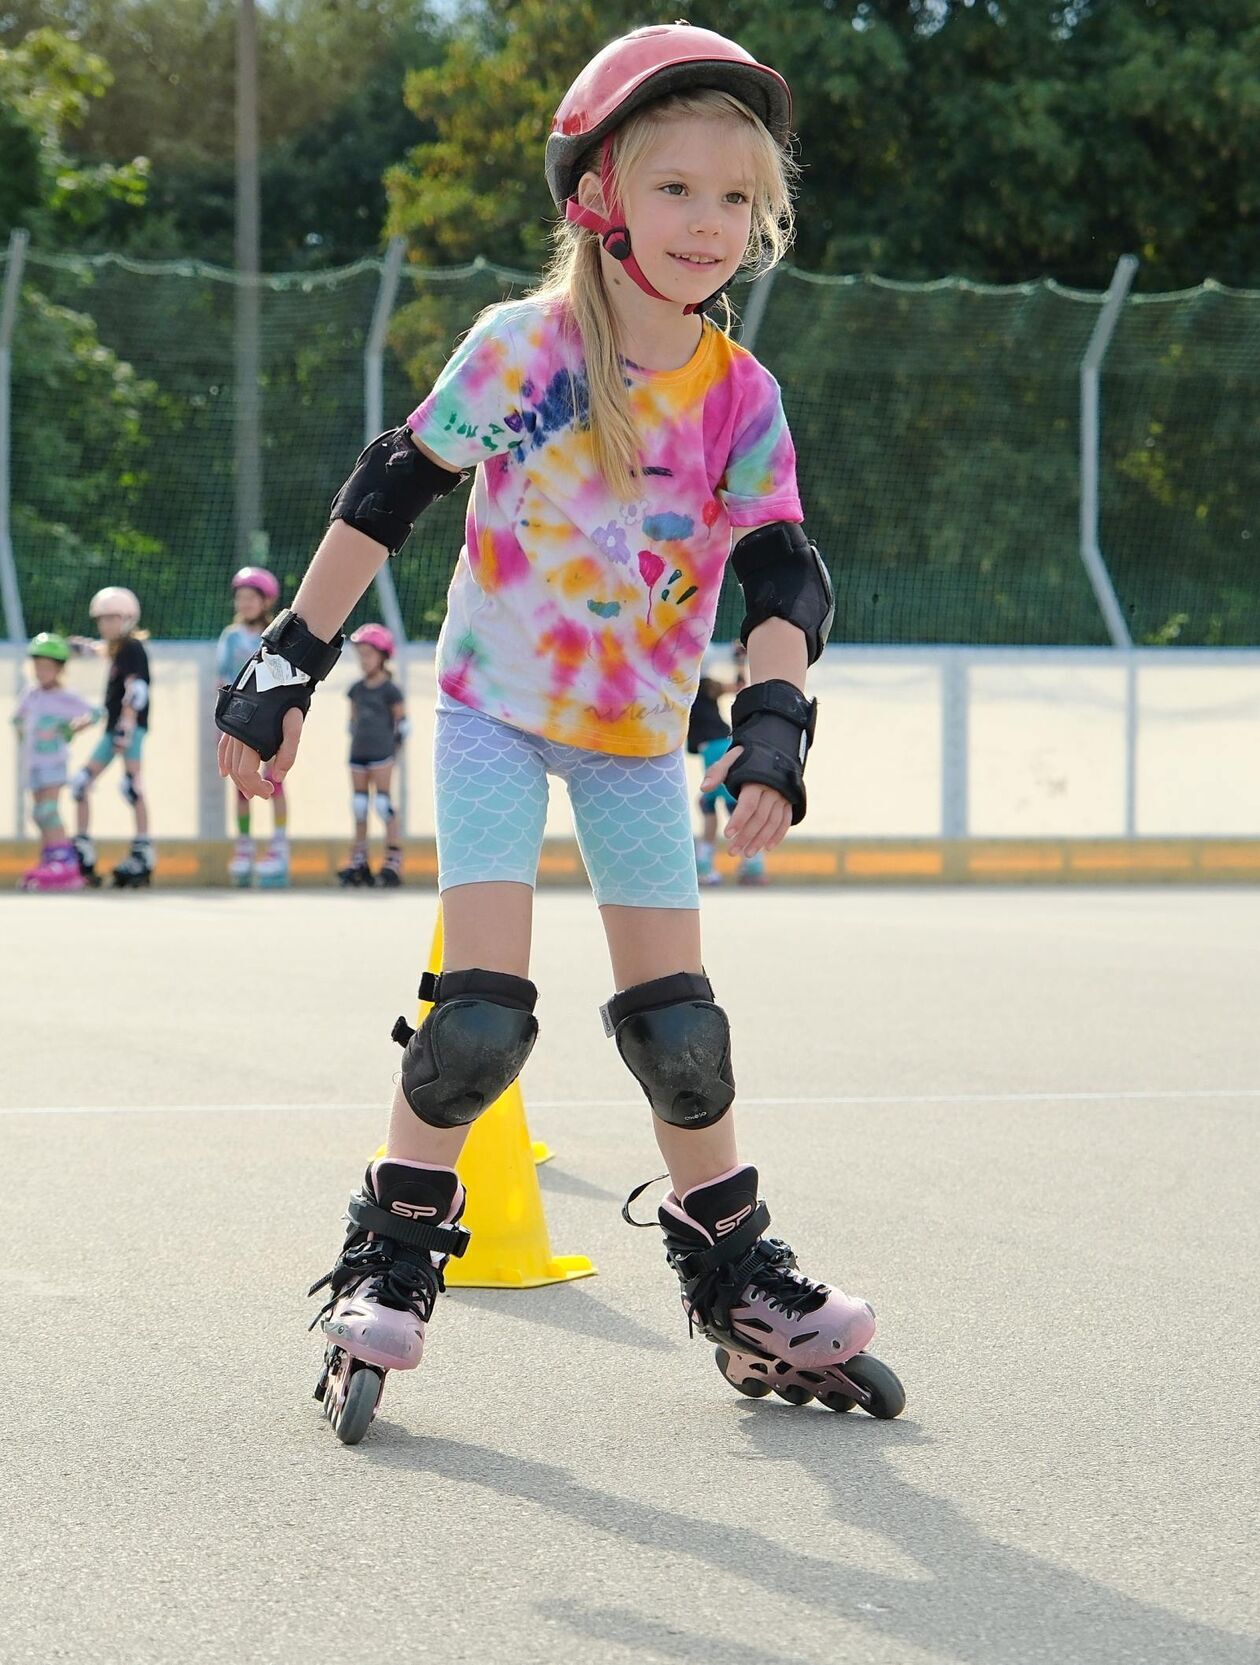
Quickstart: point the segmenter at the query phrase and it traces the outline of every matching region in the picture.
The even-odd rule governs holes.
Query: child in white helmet
[[[875,1331],[870,1305],[802,1274],[788,1245],[769,1237],[757,1172],[737,1151],[729,1021],[704,973],[684,745],[688,718],[728,563],[744,590],[749,682],[732,706],[732,746],[705,774],[705,790],[724,783],[737,801],[726,835],[737,856],[775,847],[806,811],[803,775],[817,710],[802,688],[829,634],[835,604],[823,560],[802,529],[791,439],[775,379],[706,314],[741,270],[765,271],[783,252],[790,230],[790,96],[781,76],[720,35],[684,24],[639,29],[609,44],[583,71],[560,104],[546,148],[547,183],[565,216],[556,262],[538,291],[483,313],[408,423],[369,445],[333,503],[333,521],[286,615],[219,705],[220,767],[248,792],[266,794],[260,759],[291,768],[313,690],[335,662],[341,624],[425,508],[476,470],[438,653],[435,782],[445,966],[421,987],[431,1009],[418,1030],[395,1026],[405,1049],[383,1157],[369,1165],[320,1316],[327,1347],[318,1394],[339,1437],[351,1444],[368,1429],[386,1371],[418,1365],[447,1256],[465,1251],[464,1189],[455,1165],[470,1126],[517,1076],[538,1037],[529,961],[533,893],[552,774],[564,778],[606,934],[617,992],[601,1010],[606,1031],[645,1094],[672,1184],[657,1217],[690,1325],[717,1342],[720,1371],[739,1392],[896,1416],[905,1401],[895,1375],[863,1350]]]
[[[280,593],[279,581],[271,571],[251,564],[238,570],[231,579],[234,619],[221,633],[216,648],[216,673],[220,684],[230,683],[257,651],[264,631],[272,621]],[[287,829],[287,801],[282,784],[269,775],[274,789],[272,798],[273,836],[266,850],[255,864],[255,849],[251,831],[251,801],[238,791],[235,795],[236,840],[228,875],[235,886],[246,889],[256,876],[259,888],[283,888],[289,878],[289,849]]]
[[[122,793],[135,815],[135,835],[129,854],[112,870],[115,888],[147,888],[156,865],[142,780],[142,756],[151,716],[151,670],[144,644],[148,634],[139,631],[140,603],[134,592],[124,586],[107,586],[92,596],[88,615],[97,622],[99,641],[74,636],[70,641],[76,651],[102,654],[109,662],[105,694],[105,728],[86,765],[78,770],[70,783],[77,813],[75,848],[85,883],[96,887],[101,881],[96,872],[96,848],[90,834],[90,794],[98,777],[118,757],[123,767]]]
[[[388,889],[402,885],[403,852],[398,811],[391,790],[396,757],[408,730],[403,692],[390,676],[390,662],[397,648],[392,633],[381,623],[368,623],[356,630],[350,638],[358,653],[362,675],[350,688],[350,767],[356,839],[347,864],[338,873],[339,882],[346,887],[372,886],[375,882]],[[368,836],[368,809],[372,798],[386,838],[386,855],[378,874],[374,874],[369,863]]]
[[[34,891],[79,890],[85,887],[74,846],[66,834],[59,808],[60,794],[68,775],[68,740],[100,717],[102,710],[62,684],[71,649],[64,636],[43,631],[32,639],[27,650],[35,682],[24,691],[13,718],[21,743],[21,769],[24,788],[31,793],[31,814],[41,836],[39,861],[20,880],[21,888]]]

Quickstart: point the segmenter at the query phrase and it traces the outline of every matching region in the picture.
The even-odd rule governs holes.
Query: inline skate
[[[348,862],[337,873],[338,882],[344,888],[370,888],[375,884],[376,880],[368,861],[366,847],[356,846],[352,852]]]
[[[97,853],[94,841],[88,834],[76,834],[72,842],[80,872],[86,886],[92,888],[99,888],[103,880],[96,870]]]
[[[788,1244],[764,1237],[771,1216],[758,1195],[758,1170],[744,1165],[686,1192],[680,1200],[671,1191],[657,1215],[665,1238],[667,1260],[678,1275],[688,1322],[716,1344],[716,1361],[723,1376],[739,1393],[758,1399],[773,1392],[795,1406],[815,1398],[832,1411],[846,1412],[858,1405],[878,1419],[893,1419],[904,1409],[904,1391],[892,1369],[864,1351],[876,1328],[870,1304],[803,1276]]]
[[[286,888],[289,882],[289,848],[287,839],[278,836],[273,838],[266,852],[257,864],[256,881],[258,888]]]
[[[390,889],[402,887],[403,881],[402,873],[403,863],[403,852],[401,846],[391,845],[387,848],[386,858],[376,876],[376,883],[383,888]]]
[[[146,837],[137,837],[133,841],[130,851],[112,870],[113,887],[117,889],[136,889],[149,887],[156,863],[152,841]]]
[[[228,874],[231,884],[237,888],[249,888],[253,880],[255,854],[253,840],[247,836],[237,837],[234,852],[228,866]]]
[[[422,1360],[426,1329],[438,1292],[445,1289],[443,1270],[450,1255],[463,1256],[471,1236],[459,1223],[466,1195],[454,1169],[387,1157],[369,1164],[362,1191],[350,1199],[347,1235],[337,1264],[307,1292],[330,1289],[329,1299],[310,1325],[320,1324],[328,1345],[314,1395],[342,1443],[358,1444],[377,1413],[387,1370],[413,1370]]]
[[[31,892],[78,891],[84,888],[85,882],[73,843],[65,841],[45,846],[36,864],[20,880],[20,889]]]

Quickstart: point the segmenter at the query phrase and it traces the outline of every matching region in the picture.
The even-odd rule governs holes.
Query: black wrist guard
[[[291,609],[285,611],[264,631],[259,648],[230,685],[221,689],[216,702],[216,722],[219,730],[246,743],[265,761],[275,757],[282,741],[284,716],[291,709],[299,709],[306,716],[315,684],[324,679],[337,664],[345,638],[339,632],[331,643],[320,640]]]
[[[731,746],[743,749],[725,777],[724,785],[737,798],[741,787],[753,783],[769,786],[786,798],[792,807],[792,825],[800,823],[807,809],[803,776],[804,764],[814,736],[817,705],[787,681],[777,679],[754,684],[737,695],[731,710],[732,726]]]

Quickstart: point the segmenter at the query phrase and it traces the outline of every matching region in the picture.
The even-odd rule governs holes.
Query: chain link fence
[[[0,335],[0,504],[0,562],[7,563],[6,632],[85,629],[88,597],[104,583],[126,583],[142,597],[148,629],[162,639],[212,637],[229,619],[228,576],[247,560],[264,559],[291,595],[326,523],[328,505],[381,408],[381,427],[402,422],[479,309],[530,286],[534,276],[481,263],[442,272],[367,260],[339,270],[258,279],[258,456],[261,485],[257,528],[247,541],[238,530],[237,277],[193,261],[159,264],[28,252],[14,241],[0,260],[8,302]],[[735,290],[745,340],[779,379],[796,440],[807,523],[832,565],[839,603],[837,639],[868,644],[1104,645],[1113,639],[1081,558],[1082,364],[1106,297],[1045,281],[998,288],[951,278],[924,284],[819,276],[783,266],[757,293]],[[1260,642],[1260,295],[1208,283],[1188,292],[1125,298],[1102,364],[1097,536],[1121,614],[1136,645],[1244,646]],[[392,572],[402,625],[412,641],[436,636],[463,518],[463,491],[428,512]],[[732,635],[741,607],[729,593],[718,616],[718,638]],[[369,595],[352,622],[381,614],[380,597]],[[386,325],[376,359],[373,315]]]

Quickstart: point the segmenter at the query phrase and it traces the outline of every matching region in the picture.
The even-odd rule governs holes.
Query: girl
[[[744,589],[750,686],[735,701],[733,746],[705,775],[706,791],[724,782],[737,800],[726,838],[741,857],[775,846],[806,809],[802,772],[815,712],[800,690],[831,626],[832,598],[821,559],[802,531],[792,448],[775,380],[704,314],[742,267],[763,271],[784,251],[790,230],[789,92],[781,78],[734,43],[703,29],[677,25],[640,29],[608,45],[580,75],[558,109],[546,153],[547,182],[564,214],[555,264],[534,294],[484,313],[405,427],[369,445],[333,504],[333,522],[294,600],[255,663],[219,701],[220,765],[247,793],[267,795],[259,760],[274,755],[281,777],[292,765],[313,688],[335,662],[337,628],[422,509],[477,467],[439,648],[435,788],[445,952],[443,973],[421,984],[433,1007],[418,1032],[396,1027],[406,1046],[384,1157],[369,1166],[321,1316],[328,1345],[319,1393],[342,1440],[360,1439],[374,1411],[384,1370],[418,1365],[446,1257],[464,1251],[463,1190],[455,1165],[470,1124],[520,1072],[537,1036],[529,962],[532,889],[543,833],[549,772],[564,778],[610,951],[616,993],[603,1009],[604,1027],[645,1092],[672,1183],[658,1217],[690,1323],[719,1342],[719,1367],[738,1390],[896,1415],[904,1401],[894,1375],[862,1351],[875,1329],[868,1304],[798,1273],[790,1248],[765,1236],[770,1217],[736,1145],[729,1025],[704,974],[683,740],[728,557]]]
[[[735,672],[733,682],[726,683],[702,670],[688,725],[687,748],[691,754],[700,756],[707,770],[730,748],[731,729],[718,704],[721,698],[736,695],[747,685],[746,652],[741,643],[736,643],[733,653]],[[701,793],[699,799],[702,827],[696,853],[698,879],[703,886],[717,886],[722,878],[713,864],[717,833],[717,809],[720,802],[728,815],[736,806],[736,801],[724,784]],[[746,885],[765,884],[764,856],[746,857],[740,865],[738,883]]]
[[[96,850],[90,835],[90,789],[116,756],[122,759],[124,774],[122,793],[134,811],[136,832],[129,855],[112,870],[116,888],[137,888],[149,885],[155,862],[141,777],[142,752],[150,721],[151,687],[149,663],[143,643],[148,633],[137,632],[141,603],[127,587],[109,586],[93,595],[88,615],[98,623],[99,643],[78,636],[70,639],[75,652],[104,654],[110,660],[106,686],[104,732],[85,765],[75,773],[70,786],[77,808],[77,827],[74,845],[85,883],[97,887]]]
[[[44,631],[34,637],[27,648],[36,682],[22,694],[14,718],[22,744],[22,780],[32,797],[32,816],[42,838],[38,863],[21,880],[22,890],[82,890],[84,883],[73,843],[68,840],[59,810],[60,791],[67,781],[68,739],[100,717],[100,709],[61,685],[71,648],[64,637]]]
[[[257,651],[265,628],[271,623],[281,590],[276,576],[262,567],[247,566],[238,570],[230,583],[234,607],[234,621],[220,634],[216,654],[216,672],[221,684],[230,683]],[[259,887],[284,887],[289,877],[289,850],[287,834],[287,803],[281,783],[272,781],[276,788],[272,798],[273,838],[256,868]],[[250,832],[251,812],[249,799],[238,791],[236,795],[237,838],[228,873],[234,885],[248,888],[255,873],[255,851]]]
[[[402,691],[389,676],[389,662],[395,651],[394,636],[384,625],[370,622],[356,630],[350,640],[357,650],[363,677],[350,688],[351,716],[350,765],[355,823],[355,843],[348,863],[337,875],[342,886],[372,886],[376,881],[367,859],[369,789],[374,790],[376,810],[385,830],[387,851],[378,882],[388,888],[402,885],[402,852],[399,818],[389,792],[396,754],[408,730]]]

